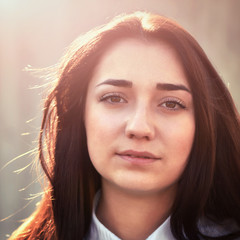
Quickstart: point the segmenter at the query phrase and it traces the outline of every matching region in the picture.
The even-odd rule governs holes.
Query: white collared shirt
[[[98,192],[95,197],[94,201],[92,217],[92,220],[89,232],[85,238],[85,240],[122,240],[114,234],[101,223],[98,219],[96,215],[96,209],[100,196],[100,192]],[[170,217],[168,217],[163,224],[156,229],[146,240],[160,240],[158,239],[165,240],[175,240],[175,239],[172,234],[170,228]]]

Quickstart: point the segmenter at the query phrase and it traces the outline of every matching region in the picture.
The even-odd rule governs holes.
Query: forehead
[[[143,82],[147,80],[148,84],[159,82],[162,82],[188,85],[183,67],[179,57],[173,47],[168,43],[164,41],[150,40],[141,40],[133,38],[125,38],[127,39],[122,39],[114,43],[106,50],[95,68],[93,76],[93,81],[97,81],[98,84],[102,80],[109,78],[125,79],[132,81],[139,81]]]

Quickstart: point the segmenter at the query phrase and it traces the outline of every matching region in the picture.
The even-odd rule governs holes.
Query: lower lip
[[[149,164],[154,162],[158,160],[160,160],[160,159],[144,158],[132,157],[127,155],[123,155],[117,154],[120,158],[126,161],[130,162],[134,164],[140,164],[144,165],[145,164]]]

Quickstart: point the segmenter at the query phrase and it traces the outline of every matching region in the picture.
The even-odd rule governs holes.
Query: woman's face
[[[145,193],[153,192],[170,191],[175,188],[180,177],[187,163],[194,139],[195,127],[194,113],[192,95],[184,71],[178,58],[171,46],[164,42],[145,42],[135,39],[125,39],[116,43],[107,50],[96,67],[88,88],[85,113],[85,123],[89,155],[94,166],[102,177],[103,182],[122,189]]]

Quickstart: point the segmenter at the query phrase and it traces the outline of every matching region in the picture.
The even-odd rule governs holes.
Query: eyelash
[[[184,102],[179,99],[173,98],[166,98],[168,99],[163,99],[162,103],[161,103],[157,106],[162,107],[163,107],[170,111],[176,111],[180,109],[186,109],[186,104],[185,106]],[[121,95],[123,94],[115,93],[108,93],[100,97],[99,101],[102,102],[106,102],[112,104],[116,104],[125,103],[129,102]],[[162,105],[166,104],[165,105],[168,103],[176,104],[175,105],[173,108],[165,106]],[[118,103],[118,101],[116,102],[112,101],[111,98],[116,98],[120,100]]]
[[[179,99],[173,98],[166,98],[168,99],[164,99],[162,103],[157,106],[162,106],[168,110],[171,111],[176,111],[180,109],[178,108],[185,109],[186,109],[186,104],[185,106],[184,102]],[[174,108],[166,107],[168,106],[164,106],[162,105],[167,103],[171,103],[175,104],[175,107]],[[176,107],[177,105],[179,107]]]
[[[111,104],[127,103],[127,99],[126,101],[125,99],[121,94],[117,93],[110,93],[106,94],[102,96],[101,96],[99,100],[102,102],[107,102]],[[117,102],[111,101],[111,98],[116,98],[120,99],[120,102]],[[124,101],[121,101],[122,100]]]

